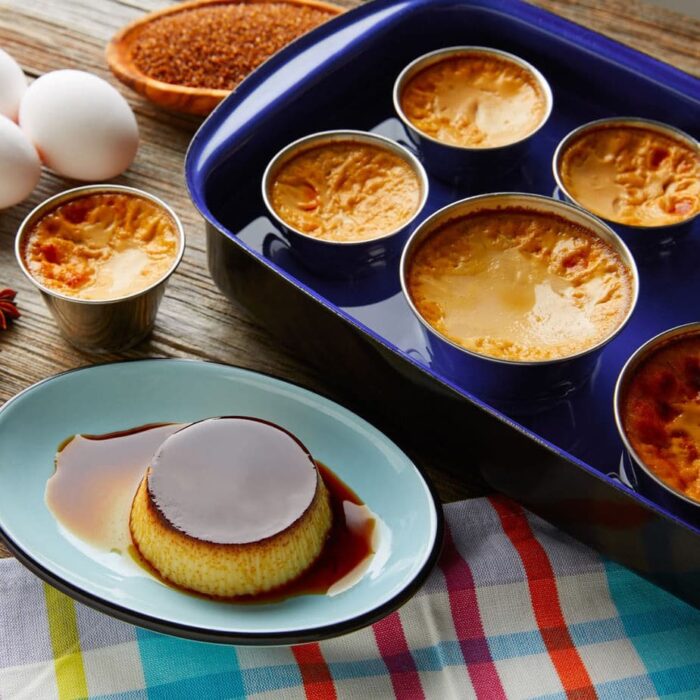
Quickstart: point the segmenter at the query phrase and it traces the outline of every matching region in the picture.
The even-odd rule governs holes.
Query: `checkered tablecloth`
[[[327,642],[287,648],[237,648],[186,641],[137,628],[97,613],[45,585],[14,561],[0,561],[0,698],[7,699],[132,698],[240,698],[273,699],[392,698],[534,698],[582,700],[595,697],[628,700],[653,697],[700,698],[700,613],[623,568],[608,561],[511,502],[498,498],[467,501],[445,507],[449,532],[444,553],[434,573],[411,601],[373,627]]]

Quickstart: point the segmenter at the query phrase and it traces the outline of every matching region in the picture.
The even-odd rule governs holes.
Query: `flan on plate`
[[[247,417],[212,418],[191,424],[167,438],[156,453],[134,497],[129,522],[132,539],[140,554],[165,580],[183,588],[210,596],[226,598],[257,595],[281,587],[303,574],[321,554],[331,527],[332,515],[328,492],[309,452],[291,433],[269,422]]]

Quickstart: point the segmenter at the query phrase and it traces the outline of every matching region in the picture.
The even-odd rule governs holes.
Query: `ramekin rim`
[[[628,323],[636,307],[639,296],[640,277],[633,255],[624,241],[609,225],[586,210],[574,205],[539,194],[516,192],[496,192],[471,196],[446,205],[421,222],[412,233],[404,247],[399,264],[400,282],[403,296],[413,314],[425,329],[455,349],[470,356],[499,364],[515,367],[546,366],[572,361],[600,350],[620,333]],[[579,215],[593,226],[592,233],[612,246],[629,273],[632,284],[632,297],[625,316],[613,330],[596,344],[577,353],[563,357],[541,360],[515,360],[495,357],[473,351],[453,341],[431,325],[416,308],[409,292],[406,276],[416,239],[447,211],[473,202],[508,198],[520,198],[540,203],[545,202],[550,206]],[[595,226],[605,232],[605,236],[600,236]]]
[[[621,405],[623,393],[637,368],[659,348],[677,339],[693,335],[700,335],[700,321],[695,321],[678,325],[660,332],[644,342],[629,356],[618,375],[613,392],[613,411],[615,424],[620,438],[626,450],[637,465],[652,479],[669,493],[695,506],[700,508],[700,500],[693,499],[661,479],[644,462],[630,443],[622,422]]]
[[[421,55],[409,63],[401,70],[394,83],[392,91],[392,98],[395,111],[403,125],[408,129],[417,132],[423,138],[428,140],[434,144],[463,153],[491,153],[516,146],[535,136],[547,123],[553,110],[553,92],[548,81],[538,68],[519,56],[503,50],[490,47],[474,45],[460,45],[441,48]],[[428,62],[426,67],[452,56],[469,53],[478,53],[494,55],[507,60],[517,65],[533,75],[545,98],[545,110],[542,118],[535,129],[516,141],[498,146],[481,148],[448,143],[435,138],[420,129],[408,119],[401,106],[400,102],[401,92],[407,80],[420,70],[421,64]]]
[[[427,202],[429,191],[429,180],[424,167],[416,155],[403,145],[385,136],[366,131],[351,129],[336,129],[312,133],[294,140],[275,153],[266,166],[261,182],[262,199],[266,209],[280,227],[321,245],[351,247],[363,246],[381,241],[399,234],[414,223],[423,211]],[[317,140],[321,141],[325,138],[341,141],[346,140],[370,141],[399,155],[410,165],[418,180],[422,192],[417,208],[411,217],[397,228],[374,237],[357,241],[336,241],[316,237],[301,231],[282,219],[271,204],[268,194],[268,186],[274,170],[292,157],[297,149],[308,144],[303,150],[310,150]]]
[[[99,183],[70,188],[55,194],[36,205],[22,220],[15,236],[15,256],[21,270],[34,286],[43,293],[61,300],[91,306],[108,305],[129,301],[149,293],[168,280],[176,270],[183,258],[186,246],[186,238],[182,222],[172,207],[159,197],[139,188],[126,185]],[[31,225],[60,204],[88,195],[108,192],[119,192],[146,199],[157,205],[167,213],[175,225],[178,237],[178,251],[171,265],[165,273],[149,286],[136,292],[112,299],[84,299],[64,294],[44,285],[32,275],[25,263],[22,251],[22,244]]]
[[[681,129],[670,124],[644,117],[622,116],[613,116],[598,119],[582,124],[568,132],[559,142],[553,153],[552,162],[552,173],[557,187],[562,194],[578,206],[611,225],[621,226],[634,231],[647,231],[652,232],[665,231],[690,224],[700,215],[700,209],[689,218],[672,223],[647,226],[625,223],[606,218],[588,209],[573,196],[566,187],[560,173],[560,162],[565,150],[574,141],[586,132],[616,124],[633,126],[638,124],[669,136],[669,131],[681,141],[691,146],[700,158],[700,143],[689,134]]]

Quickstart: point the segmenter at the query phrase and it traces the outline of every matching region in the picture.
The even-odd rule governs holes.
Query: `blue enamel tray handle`
[[[556,400],[563,398],[583,385],[590,377],[599,362],[602,349],[620,333],[631,317],[638,299],[639,284],[636,264],[628,248],[616,234],[600,220],[577,207],[545,197],[516,193],[497,193],[471,197],[446,206],[421,223],[409,239],[401,259],[400,268],[402,290],[408,305],[425,332],[429,347],[436,365],[441,367],[445,375],[459,385],[466,386],[492,405],[513,414],[532,413],[551,408]],[[495,210],[509,207],[553,214],[584,227],[602,239],[614,249],[627,269],[632,287],[631,303],[627,313],[615,330],[594,346],[568,357],[538,361],[516,361],[489,357],[469,350],[446,337],[425,320],[413,303],[408,289],[407,278],[416,250],[433,232],[451,221],[482,210]]]
[[[341,15],[294,42],[255,71],[210,116],[193,138],[186,160],[186,180],[193,202],[206,220],[207,252],[211,276],[225,295],[243,306],[284,344],[318,366],[344,393],[357,411],[403,441],[429,445],[436,465],[459,470],[461,480],[477,482],[481,479],[612,558],[636,569],[691,603],[700,606],[700,519],[691,519],[636,492],[624,466],[626,452],[615,427],[611,401],[616,380],[625,361],[645,340],[670,327],[698,320],[700,241],[697,220],[690,235],[673,240],[671,248],[636,257],[640,278],[639,304],[627,326],[605,347],[592,379],[553,409],[517,420],[494,409],[468,388],[451,381],[431,358],[421,327],[402,297],[397,260],[382,272],[351,280],[331,280],[309,273],[291,253],[260,198],[260,179],[269,160],[285,145],[312,132],[351,127],[375,132],[409,146],[412,141],[393,111],[392,90],[397,76],[414,58],[449,45],[484,45],[512,52],[538,67],[553,88],[556,108],[535,138],[525,163],[499,179],[498,191],[524,191],[549,196],[557,188],[551,173],[552,155],[561,139],[578,125],[606,116],[632,113],[677,126],[697,138],[700,121],[700,80],[588,30],[516,0],[376,0]],[[433,178],[425,215],[474,193]]]
[[[545,77],[533,66],[519,57],[507,52],[481,46],[456,46],[434,51],[415,59],[399,74],[393,89],[393,102],[395,111],[409,134],[429,172],[445,182],[461,186],[474,193],[487,191],[497,184],[500,177],[517,167],[526,157],[532,145],[532,140],[549,119],[553,105],[552,91]],[[401,106],[401,96],[406,85],[413,77],[426,68],[447,59],[462,56],[480,54],[510,62],[530,73],[538,83],[545,102],[545,109],[542,119],[534,131],[516,142],[498,147],[483,148],[459,146],[443,142],[417,129],[405,114]]]
[[[560,192],[566,201],[584,208],[571,194],[566,187],[561,176],[561,162],[564,154],[569,146],[584,134],[602,127],[631,126],[655,131],[662,135],[684,143],[700,157],[700,143],[688,134],[677,128],[655,120],[636,117],[610,117],[589,122],[573,130],[562,139],[555,150],[552,161],[553,176]],[[652,247],[660,247],[672,244],[674,238],[686,235],[692,231],[694,223],[700,214],[699,212],[688,219],[671,225],[645,226],[628,225],[605,219],[604,220],[622,236],[626,243],[636,250]]]

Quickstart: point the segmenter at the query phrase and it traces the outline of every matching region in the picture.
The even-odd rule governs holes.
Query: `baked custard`
[[[117,432],[97,435],[76,435],[61,442],[55,457],[55,470],[46,485],[45,500],[47,506],[62,528],[89,545],[103,563],[121,574],[155,576],[164,583],[174,585],[173,581],[166,580],[139,554],[133,542],[129,524],[135,494],[155,454],[166,439],[188,424],[148,424]],[[359,496],[328,467],[317,461],[316,467],[329,496],[332,524],[322,552],[316,561],[299,576],[280,587],[251,596],[235,596],[229,600],[236,603],[276,602],[292,596],[314,594],[336,595],[353,586],[363,577],[380,545],[379,519],[364,503]],[[203,557],[205,568],[211,559]],[[249,425],[256,427],[254,419],[249,419]]]
[[[454,342],[479,354],[512,361],[540,361],[561,359],[592,348],[616,330],[625,319],[633,301],[633,285],[630,271],[613,248],[589,230],[556,215],[514,207],[483,210],[449,221],[434,231],[417,249],[407,269],[408,292],[420,315],[435,329]]]
[[[191,424],[166,438],[156,453],[134,497],[130,517],[131,536],[141,556],[166,580],[184,588],[215,597],[256,595],[278,588],[303,574],[321,554],[332,524],[332,516],[327,489],[311,456],[296,438],[278,426],[253,418],[234,417],[210,419]]]
[[[385,148],[355,141],[327,143],[304,150],[281,166],[271,181],[269,193],[272,208],[283,221],[296,230],[319,239],[340,242],[356,242],[373,239],[394,232],[410,221],[416,213],[422,198],[421,184],[415,170],[407,160]]]
[[[700,501],[700,333],[677,336],[652,352],[635,371],[626,388],[620,405],[623,428],[633,449],[644,464],[663,481],[692,499]]]
[[[476,53],[448,57],[421,70],[407,82],[400,96],[401,109],[408,120],[421,132],[439,141],[456,146],[472,148],[494,148],[518,142],[536,130],[545,118],[547,103],[543,90],[532,73],[514,62],[492,55]]]
[[[159,205],[141,196],[118,193],[94,193],[70,200],[42,216],[29,231],[24,244],[23,259],[31,275],[43,286],[58,293],[86,300],[110,300],[124,297],[143,291],[164,277],[175,261],[179,251],[178,235],[175,222]]]
[[[620,224],[648,227],[671,225],[690,219],[700,211],[700,155],[687,144],[654,130],[631,125],[615,126],[610,125],[587,130],[569,144],[561,156],[559,168],[562,183],[576,202],[598,216]]]

